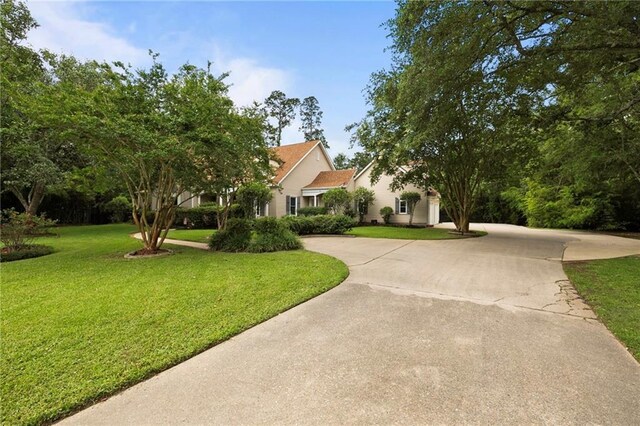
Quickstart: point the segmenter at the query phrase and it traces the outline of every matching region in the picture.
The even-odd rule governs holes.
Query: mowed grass
[[[3,424],[34,424],[52,421],[182,361],[248,328],[337,285],[349,274],[342,262],[328,256],[301,250],[266,254],[225,254],[174,246],[175,255],[155,258],[127,260],[122,255],[139,247],[140,243],[129,237],[134,227],[125,225],[59,228],[60,237],[46,239],[57,251],[45,257],[2,264],[1,359],[1,411]]]
[[[640,362],[640,255],[622,258],[565,263],[564,268],[569,278],[583,298],[587,301],[610,331],[624,343],[635,358]]]
[[[168,239],[173,239],[189,241],[203,243],[207,243],[215,231],[216,230],[210,229],[173,229],[175,230],[170,230],[167,236]]]
[[[468,238],[474,236],[479,236],[486,235],[486,232],[477,231],[472,235],[467,235],[463,236],[452,233],[450,229],[436,228],[412,228],[392,226],[358,226],[347,232],[348,235],[354,235],[358,237],[379,238],[399,239],[422,240],[430,240],[451,239]]]

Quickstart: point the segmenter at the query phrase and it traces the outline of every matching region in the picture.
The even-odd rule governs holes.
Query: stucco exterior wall
[[[426,224],[433,225],[439,223],[439,213],[436,218],[433,213],[434,209],[439,212],[439,200],[438,197],[429,197],[420,189],[413,185],[406,185],[403,190],[395,191],[390,190],[393,177],[388,175],[382,175],[378,181],[374,184],[371,183],[371,166],[356,178],[355,187],[365,187],[371,189],[375,192],[375,201],[369,206],[368,213],[365,217],[365,222],[370,222],[375,219],[379,223],[383,223],[383,219],[379,212],[381,208],[388,206],[395,210],[395,199],[400,197],[400,194],[405,191],[412,191],[419,192],[423,198],[415,205],[414,211],[413,224]],[[390,222],[396,224],[409,224],[410,214],[394,214],[390,217]],[[431,209],[432,217],[428,216]]]
[[[273,214],[279,217],[284,216],[287,212],[286,205],[286,196],[299,197],[301,202],[299,207],[307,207],[310,205],[305,197],[302,197],[302,188],[311,183],[320,172],[333,170],[331,164],[322,151],[322,148],[318,145],[310,151],[297,167],[295,167],[285,179],[281,183],[282,191],[274,191],[274,197],[270,204],[270,215]]]

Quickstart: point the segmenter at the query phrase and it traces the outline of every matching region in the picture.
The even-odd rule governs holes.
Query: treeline
[[[0,54],[2,61],[0,102],[2,149],[2,209],[12,208],[33,215],[43,212],[60,223],[104,223],[122,218],[123,208],[131,211],[134,220],[151,227],[149,212],[157,213],[160,228],[175,215],[176,195],[184,190],[225,195],[223,210],[235,202],[235,195],[226,191],[253,182],[267,183],[271,174],[269,146],[280,145],[283,131],[299,112],[301,120],[301,137],[321,140],[327,145],[322,128],[322,112],[316,97],[290,98],[277,89],[263,102],[239,109],[228,96],[227,74],[213,75],[209,67],[205,69],[187,64],[172,74],[167,71],[156,53],[150,52],[151,65],[145,68],[135,68],[120,62],[81,61],[71,56],[54,54],[45,50],[37,51],[28,46],[27,33],[38,25],[23,2],[3,0],[1,4]],[[130,205],[123,204],[122,196],[129,199]]]
[[[378,159],[373,175],[393,171],[404,165],[411,165],[411,171],[398,177],[397,184],[433,185],[443,194],[443,206],[460,231],[467,229],[470,220],[518,223],[541,227],[639,230],[640,222],[640,2],[629,1],[572,2],[560,1],[415,2],[400,0],[396,16],[387,23],[392,40],[393,62],[389,69],[373,74],[367,93],[371,109],[357,127],[356,135],[361,145]]]

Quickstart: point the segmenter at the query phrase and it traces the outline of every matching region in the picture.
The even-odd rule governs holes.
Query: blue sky
[[[366,107],[363,91],[369,80],[370,74],[390,65],[390,54],[384,50],[389,44],[387,30],[380,25],[393,16],[396,4],[389,2],[115,2],[27,2],[30,10],[41,26],[29,35],[29,41],[35,47],[73,54],[86,59],[120,60],[141,66],[149,63],[147,49],[157,51],[170,71],[186,62],[205,67],[208,60],[214,61],[215,72],[230,71],[230,95],[238,105],[249,104],[253,100],[262,101],[273,89],[283,90],[287,95],[302,98],[312,95],[317,97],[324,113],[323,126],[333,154],[348,151],[349,135],[343,131],[344,126],[363,117]],[[303,140],[295,122],[285,133],[283,143],[293,143]]]

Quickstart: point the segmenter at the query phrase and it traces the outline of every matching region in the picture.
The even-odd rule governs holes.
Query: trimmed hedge
[[[30,245],[18,250],[14,250],[3,253],[0,254],[0,262],[8,262],[20,260],[24,259],[35,258],[47,255],[53,253],[54,251],[53,247],[42,245]]]
[[[303,247],[298,237],[281,222],[277,219],[272,217],[265,217],[256,221],[254,227],[256,234],[248,247],[248,251],[258,253],[291,250],[295,250]]]
[[[299,216],[308,216],[325,215],[329,212],[328,211],[326,207],[301,207],[303,208],[299,208],[297,212]]]
[[[286,216],[281,219],[282,223],[286,225],[291,231],[298,235],[321,234],[335,234],[340,235],[350,230],[357,224],[354,218],[344,215],[318,215],[316,216]]]
[[[226,229],[220,230],[213,235],[209,242],[209,247],[213,250],[229,252],[237,252],[246,251],[251,242],[252,232],[252,225],[251,220],[232,218],[227,220]]]
[[[178,208],[176,211],[176,215],[175,224],[178,226],[185,226],[194,229],[208,229],[217,227],[217,206],[199,206],[192,208]]]

